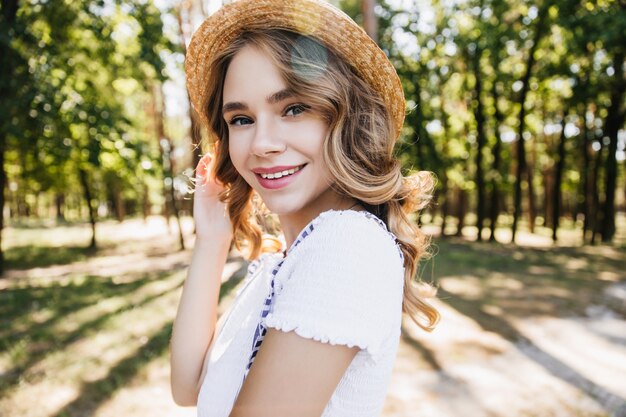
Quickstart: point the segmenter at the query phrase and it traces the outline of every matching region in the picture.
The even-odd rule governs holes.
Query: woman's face
[[[328,168],[322,158],[323,143],[329,129],[326,122],[315,108],[289,90],[278,69],[269,58],[257,48],[246,46],[233,57],[226,74],[223,91],[223,116],[228,126],[230,158],[236,169],[253,189],[260,195],[268,209],[279,215],[303,215],[309,217],[333,206],[339,197],[330,187]]]

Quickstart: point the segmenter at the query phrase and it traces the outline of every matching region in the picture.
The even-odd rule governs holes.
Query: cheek
[[[241,148],[241,146],[238,146],[232,142],[229,142],[228,150],[231,161],[233,165],[237,171],[241,172],[244,162],[244,152]]]
[[[303,126],[297,126],[291,134],[292,137],[299,138],[298,145],[302,150],[308,154],[317,156],[322,154],[325,140],[329,130],[327,126],[320,121],[315,120]]]
[[[249,153],[246,147],[241,145],[240,143],[229,142],[229,154],[231,162],[233,166],[238,173],[248,184],[252,184],[255,177],[253,173],[248,169],[251,168],[247,165]]]

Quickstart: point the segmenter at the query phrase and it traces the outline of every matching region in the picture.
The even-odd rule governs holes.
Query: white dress
[[[263,326],[288,332],[293,330],[300,336],[335,345],[357,346],[361,349],[349,366],[339,383],[323,413],[322,417],[378,417],[382,409],[399,343],[401,327],[404,272],[401,252],[393,236],[379,219],[367,212],[329,210],[322,213],[305,227],[273,277],[272,271],[283,259],[282,254],[264,254],[250,265],[248,275],[229,310],[220,318],[215,341],[207,354],[206,373],[198,396],[197,408],[199,417],[228,417],[242,385],[246,367],[250,359],[254,334],[273,278],[275,292],[269,313],[262,321]]]

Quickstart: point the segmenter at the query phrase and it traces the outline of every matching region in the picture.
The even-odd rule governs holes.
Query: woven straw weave
[[[405,102],[402,87],[395,69],[385,54],[367,34],[348,16],[338,9],[322,0],[240,0],[224,6],[203,22],[193,36],[187,52],[186,63],[187,86],[192,104],[202,119],[206,122],[202,109],[206,100],[204,96],[209,76],[208,70],[210,61],[215,55],[244,31],[254,29],[286,29],[317,39],[354,67],[357,73],[377,91],[384,100],[394,121],[396,139],[399,135],[405,117]]]

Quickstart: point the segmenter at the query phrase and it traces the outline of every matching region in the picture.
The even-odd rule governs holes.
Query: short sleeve
[[[404,276],[404,270],[399,249],[392,235],[374,220],[354,211],[325,213],[308,236],[290,252],[275,278],[275,295],[270,312],[264,320],[265,326],[288,332],[295,331],[298,335],[326,343],[354,346],[364,349],[375,359],[386,339],[400,327]]]

